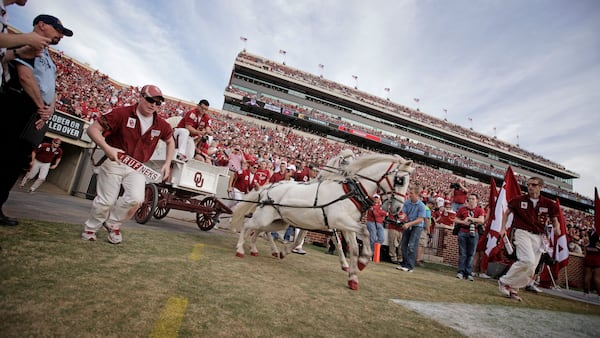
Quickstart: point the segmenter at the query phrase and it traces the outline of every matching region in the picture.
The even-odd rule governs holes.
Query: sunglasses
[[[157,106],[161,106],[162,104],[162,100],[160,99],[156,99],[152,97],[144,97],[144,98],[148,103],[153,104]]]

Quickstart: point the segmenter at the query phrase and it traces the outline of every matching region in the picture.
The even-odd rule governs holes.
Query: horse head
[[[368,154],[357,158],[347,165],[346,171],[350,177],[355,176],[361,183],[370,196],[375,192],[383,196],[387,195],[394,194],[404,197],[408,189],[410,173],[414,170],[411,166],[413,162],[405,159],[398,155],[374,154]]]

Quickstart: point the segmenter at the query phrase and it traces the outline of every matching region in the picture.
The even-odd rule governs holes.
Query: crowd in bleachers
[[[227,113],[223,114],[210,111],[215,138],[212,145],[216,151],[211,158],[215,165],[228,165],[224,157],[234,145],[242,148],[248,161],[265,162],[271,171],[277,170],[279,162],[298,163],[303,162],[320,167],[329,159],[337,154],[344,148],[351,148],[355,153],[368,152],[368,150],[331,141],[321,137],[304,136],[288,126],[281,125],[273,126],[251,122],[245,119]],[[106,75],[82,65],[61,53],[53,53],[57,68],[57,109],[91,121],[101,113],[110,111],[115,106],[133,104],[137,98],[139,88],[120,84],[112,80]],[[440,196],[446,199],[451,199],[450,183],[456,182],[459,178],[449,173],[424,166],[416,165],[416,169],[411,178],[412,182],[418,184],[423,188],[422,195],[432,198]],[[570,249],[577,252],[577,248],[585,244],[586,233],[594,225],[590,215],[563,207],[570,230],[571,240]],[[317,85],[349,95],[365,94],[302,72],[265,60],[261,62],[273,67],[273,71]],[[395,138],[397,142],[452,159],[465,165],[480,166],[484,165],[464,157],[441,149],[437,149],[421,143],[413,143],[405,138]],[[194,108],[196,104],[168,98],[160,108],[160,113],[163,117],[180,116],[188,110]],[[264,102],[311,115],[320,119],[342,124],[340,120],[302,107],[286,105],[264,97],[255,98]],[[466,185],[469,190],[478,194],[482,202],[487,202],[488,188],[487,184],[473,182]],[[384,135],[378,130],[346,124],[345,126],[380,136],[394,139],[388,134]],[[229,91],[242,95],[253,96],[230,86]],[[368,95],[360,98],[362,101],[370,99],[381,103],[379,99]],[[240,53],[240,59],[254,58]],[[410,109],[411,114],[418,113]],[[494,168],[486,167],[489,171]],[[385,107],[389,107],[385,100]]]
[[[237,61],[244,62],[262,68],[266,67],[272,72],[300,81],[329,90],[336,93],[356,100],[365,103],[408,117],[414,118],[429,125],[436,126],[445,130],[450,130],[470,139],[482,142],[495,147],[503,149],[512,153],[517,153],[523,156],[560,169],[565,170],[564,166],[514,145],[476,132],[470,129],[434,117],[403,105],[398,104],[386,99],[360,91],[326,79],[321,76],[318,76],[305,72],[253,55],[243,52],[238,54]]]

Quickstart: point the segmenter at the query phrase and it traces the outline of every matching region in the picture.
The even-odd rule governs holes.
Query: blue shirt
[[[420,200],[414,203],[410,199],[405,202],[402,210],[405,215],[406,213],[408,222],[414,221],[416,219],[420,217],[424,219],[426,216],[426,207],[424,203]],[[419,223],[413,226],[420,227],[424,227],[424,220]]]

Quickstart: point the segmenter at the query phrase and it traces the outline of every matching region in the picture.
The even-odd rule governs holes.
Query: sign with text
[[[80,139],[83,133],[85,121],[78,118],[74,116],[70,115],[57,111],[56,110],[48,122],[49,131],[53,132],[60,135],[73,139]]]

